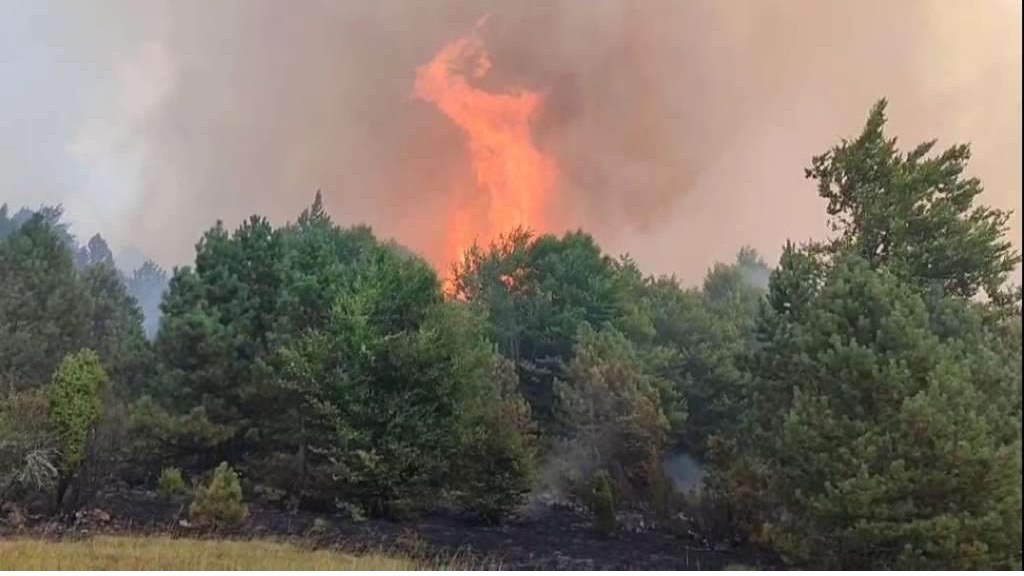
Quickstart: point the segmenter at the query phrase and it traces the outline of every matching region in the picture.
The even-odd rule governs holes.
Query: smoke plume
[[[630,252],[649,271],[679,273],[692,283],[714,259],[729,259],[741,244],[754,245],[773,260],[783,240],[825,235],[823,208],[802,172],[811,155],[858,131],[873,100],[890,97],[891,130],[907,144],[930,138],[974,142],[974,171],[987,186],[985,202],[1018,211],[1012,222],[1015,243],[1021,237],[1021,6],[1020,1],[910,0],[905,2],[816,0],[684,1],[571,0],[540,2],[433,0],[276,1],[110,0],[85,4],[37,1],[11,3],[0,29],[0,71],[10,89],[0,91],[6,121],[0,135],[0,187],[12,205],[63,201],[80,237],[99,230],[116,248],[141,250],[165,265],[186,263],[200,233],[220,217],[230,225],[257,211],[281,223],[294,217],[320,188],[331,213],[341,224],[364,222],[435,260],[441,257],[452,191],[477,187],[464,132],[430,102],[414,96],[415,73],[446,44],[471,32],[482,16],[491,15],[478,31],[492,66],[479,88],[495,94],[518,88],[538,93],[543,101],[534,124],[534,143],[557,166],[556,205],[546,221],[591,230],[612,253]]]

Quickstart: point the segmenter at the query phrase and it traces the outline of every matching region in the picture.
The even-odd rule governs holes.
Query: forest
[[[278,226],[256,214],[232,230],[219,223],[197,239],[193,263],[167,271],[152,262],[123,272],[99,233],[83,244],[71,235],[60,206],[0,208],[0,500],[5,520],[33,509],[52,517],[72,517],[108,486],[140,487],[183,503],[186,521],[218,529],[241,523],[253,506],[402,521],[445,508],[491,526],[555,502],[582,510],[599,536],[614,540],[633,514],[659,529],[677,526],[708,541],[758,547],[790,566],[833,569],[1021,569],[1022,507],[1021,288],[1009,282],[1022,259],[1008,236],[1009,213],[981,204],[982,183],[969,175],[970,146],[936,149],[934,140],[905,149],[887,131],[884,99],[871,108],[862,131],[814,157],[805,171],[826,206],[830,237],[786,244],[777,263],[768,263],[752,248],[740,246],[734,262],[713,265],[699,286],[688,287],[675,277],[646,275],[630,257],[608,255],[585,230],[555,235],[514,228],[486,245],[474,245],[447,271],[437,271],[416,253],[361,226],[342,227],[327,214],[319,193],[294,221]],[[700,468],[699,486],[680,489],[667,462],[682,454]]]

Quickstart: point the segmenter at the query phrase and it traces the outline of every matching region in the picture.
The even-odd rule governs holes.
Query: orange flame
[[[553,161],[540,152],[532,141],[531,125],[543,100],[538,93],[519,88],[503,93],[492,93],[471,85],[470,80],[480,80],[490,72],[492,64],[478,32],[486,17],[477,24],[469,36],[452,41],[441,49],[430,62],[417,69],[414,96],[433,104],[465,133],[478,188],[484,198],[470,200],[453,196],[448,216],[444,255],[448,262],[455,261],[474,241],[487,242],[517,226],[542,231],[547,223],[544,216],[547,200],[556,180],[556,169]]]

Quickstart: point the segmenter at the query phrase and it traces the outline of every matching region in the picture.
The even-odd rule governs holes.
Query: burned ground
[[[252,504],[250,516],[240,528],[221,532],[202,531],[182,520],[188,516],[186,504],[166,501],[147,491],[126,489],[102,493],[88,508],[60,521],[44,515],[24,515],[18,523],[0,521],[0,537],[20,535],[60,539],[85,537],[98,534],[168,534],[175,536],[222,538],[266,538],[284,540],[319,549],[393,551],[436,560],[457,557],[473,566],[512,569],[716,570],[732,564],[760,567],[777,565],[769,556],[751,548],[711,545],[692,534],[680,535],[657,529],[623,531],[608,539],[594,533],[590,519],[573,510],[555,507],[496,526],[481,525],[459,516],[437,513],[401,522],[377,519],[358,521],[339,515],[325,515],[302,511],[292,512]]]

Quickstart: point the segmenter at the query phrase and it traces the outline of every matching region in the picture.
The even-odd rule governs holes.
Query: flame
[[[545,210],[556,179],[555,163],[535,147],[531,127],[543,100],[540,94],[521,88],[514,88],[503,93],[490,92],[472,85],[485,77],[493,65],[478,32],[486,17],[476,24],[472,34],[446,44],[430,62],[418,68],[414,88],[414,96],[433,104],[464,132],[466,137],[479,196],[469,199],[450,193],[444,251],[445,262],[453,262],[474,242],[487,242],[516,227],[537,230],[546,229]]]

